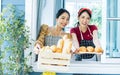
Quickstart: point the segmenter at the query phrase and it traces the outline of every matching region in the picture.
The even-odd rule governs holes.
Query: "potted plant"
[[[30,66],[26,64],[27,58],[24,58],[24,50],[26,50],[31,45],[29,37],[29,27],[28,29],[25,25],[24,12],[18,9],[14,6],[10,4],[2,10],[2,13],[0,13],[0,75],[4,75],[2,74],[9,75],[25,75],[29,72],[27,71],[31,71],[31,66]],[[28,58],[31,54],[31,51],[29,55]]]

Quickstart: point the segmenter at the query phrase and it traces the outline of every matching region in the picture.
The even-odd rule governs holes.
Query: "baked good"
[[[64,41],[63,39],[59,39],[57,44],[57,48],[63,49]]]
[[[94,48],[92,46],[88,46],[87,49],[88,52],[94,52]]]
[[[56,49],[56,53],[62,53],[62,49],[58,48]]]
[[[95,47],[95,52],[99,53],[103,53],[103,49],[100,47]]]
[[[68,47],[66,51],[68,54],[71,53],[72,43],[73,42],[69,39],[67,40],[68,42],[66,43],[68,43],[67,47]]]
[[[62,53],[68,53],[69,54],[71,50],[72,46],[72,41],[73,40],[68,39],[64,40],[64,45]]]
[[[81,46],[80,48],[79,46],[79,52],[87,52],[87,48],[85,46]]]
[[[51,48],[52,52],[56,52],[57,50],[57,46],[55,45],[53,45],[49,48]]]
[[[52,53],[52,49],[48,46],[44,46],[40,51],[41,52],[45,52],[50,53],[48,52]]]

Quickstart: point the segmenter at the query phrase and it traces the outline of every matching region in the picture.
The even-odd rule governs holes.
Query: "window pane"
[[[113,21],[109,20],[111,21],[107,21],[107,30],[106,28],[107,32],[107,38],[106,36],[107,40],[106,38],[107,44],[107,48],[106,46],[107,50],[107,55],[110,57],[120,57],[120,44],[119,40],[120,36],[119,32],[120,28],[120,21]]]
[[[119,12],[120,14],[120,9],[118,8],[118,4],[120,4],[120,0],[107,0],[107,19],[108,17],[107,24],[107,28],[106,26],[107,30],[106,28],[107,32],[106,30],[107,34],[106,40],[107,44],[106,46],[107,52],[108,53],[106,53],[108,57],[120,57],[120,44],[119,40],[120,36],[119,32],[120,28],[120,20],[119,16],[120,18]]]
[[[119,15],[120,11],[119,4],[120,4],[120,0],[107,0],[107,18],[116,18],[120,17],[120,13]]]

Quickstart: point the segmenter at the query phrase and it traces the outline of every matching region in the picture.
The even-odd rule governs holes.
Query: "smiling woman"
[[[50,42],[54,41],[55,42],[54,37],[52,39],[54,40],[48,40],[46,39],[45,41],[46,35],[48,39],[49,38],[51,38],[47,36],[52,36],[62,37],[64,35],[68,35],[69,37],[69,34],[65,33],[63,30],[63,29],[69,22],[70,15],[68,11],[65,9],[59,9],[56,15],[56,25],[52,27],[47,26],[49,25],[43,24],[41,27],[40,33],[37,40],[35,44],[34,52],[37,54],[38,54],[42,47],[46,45],[46,46],[50,46],[53,45],[57,45],[57,40],[56,43],[51,44],[51,45],[50,44],[48,45],[47,42],[47,41]],[[59,41],[59,38],[58,39]]]
[[[71,20],[73,19],[72,23],[71,21],[70,23],[71,24],[67,26],[75,25],[74,24],[73,22],[77,21],[77,19],[76,21],[74,17],[76,10],[75,12],[71,9],[75,9],[74,7],[82,8],[83,7],[90,7],[90,5],[94,15],[92,15],[91,23],[92,23],[96,24],[99,29],[98,33],[100,34],[98,35],[101,43],[101,47],[102,46],[104,50],[104,54],[103,54],[101,59],[102,63],[119,63],[120,61],[120,46],[119,48],[120,42],[119,43],[118,39],[120,36],[118,33],[120,27],[119,23],[120,19],[119,17],[120,15],[118,13],[120,12],[118,8],[118,3],[120,3],[120,1],[115,1],[109,0],[111,1],[106,0],[102,1],[104,0],[93,0],[89,2],[89,0],[83,0],[85,1],[80,0],[75,2],[73,0],[73,2],[69,0],[68,1],[66,0],[66,7],[65,5],[66,9],[68,9],[70,11],[71,15]],[[73,7],[68,7],[70,6],[75,6]],[[113,13],[108,13],[111,11]],[[71,27],[67,27],[69,28]],[[76,9],[77,11],[77,8]],[[108,14],[105,14],[106,13]]]

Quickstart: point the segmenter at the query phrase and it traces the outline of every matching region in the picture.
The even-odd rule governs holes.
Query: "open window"
[[[103,35],[104,39],[106,39],[106,43],[104,44],[105,46],[105,56],[104,54],[102,62],[105,63],[120,63],[120,42],[119,40],[120,36],[119,32],[120,28],[120,13],[119,15],[120,11],[119,6],[120,1],[118,0],[105,0],[105,7],[106,8],[103,10],[107,12],[103,14],[106,14],[105,18],[103,15],[105,21],[105,23],[104,21],[105,26],[103,26],[103,31],[104,29],[105,33],[103,33],[104,37]]]
[[[69,32],[70,28],[75,26],[75,24],[77,21],[77,13],[79,9],[83,7],[90,8],[92,11],[92,17],[91,24],[93,24],[97,25],[97,26],[99,30],[98,29],[98,34],[102,47],[104,50],[104,54],[103,54],[101,59],[103,60],[100,60],[104,63],[116,63],[120,62],[120,44],[119,40],[120,36],[119,32],[120,28],[120,8],[119,10],[118,6],[120,2],[119,0],[91,0],[65,0],[65,8],[70,11],[71,16],[70,23],[66,28],[66,32]]]
[[[92,9],[93,12],[91,24],[96,24],[98,26],[99,30],[99,38],[101,42],[101,44],[104,50],[105,50],[103,55],[102,56],[102,60],[100,60],[104,63],[115,63],[120,62],[120,42],[119,40],[120,36],[119,32],[120,28],[120,8],[119,10],[118,6],[120,3],[120,1],[118,0],[65,0],[65,4],[64,7],[70,12],[71,16],[70,22],[68,26],[65,29],[66,32],[69,32],[69,29],[74,26],[77,21],[77,13],[80,8],[85,7]],[[33,38],[35,40],[37,36],[36,30],[37,30],[36,22],[37,20],[37,11],[36,7],[37,3],[37,0],[24,0],[26,1],[25,4],[26,5],[25,7],[26,11],[24,12],[28,15],[26,15],[27,23],[31,29],[31,38]],[[31,61],[29,61],[34,63],[34,58],[35,57],[34,54],[32,58],[31,56]],[[54,19],[51,19],[50,22],[53,22]],[[33,48],[34,47],[31,47],[31,52]],[[44,10],[47,9],[49,8],[44,8]],[[28,52],[25,52],[25,56],[27,53]],[[48,1],[50,0],[46,0],[44,1]],[[50,23],[51,25],[54,23]],[[53,14],[52,12],[51,14]],[[47,15],[46,17],[48,17]],[[47,19],[46,21],[48,21]],[[43,22],[45,22],[44,20]]]

